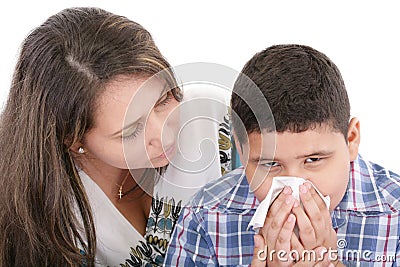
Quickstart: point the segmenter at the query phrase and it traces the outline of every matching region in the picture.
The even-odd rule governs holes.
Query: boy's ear
[[[349,149],[350,161],[354,161],[357,158],[360,141],[360,123],[358,119],[353,117],[350,121],[348,129],[347,137],[348,149]]]

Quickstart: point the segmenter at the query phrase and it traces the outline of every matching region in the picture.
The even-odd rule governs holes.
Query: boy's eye
[[[312,163],[320,161],[322,158],[316,157],[312,157],[314,158],[307,158],[305,161],[305,163]]]
[[[269,168],[276,167],[280,165],[276,162],[266,162],[268,163],[264,163],[263,165]]]

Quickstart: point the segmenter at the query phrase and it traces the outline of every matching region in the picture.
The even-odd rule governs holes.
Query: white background
[[[399,86],[400,40],[399,35],[400,19],[399,4],[394,1],[276,1],[244,1],[238,2],[222,0],[182,1],[83,1],[6,1],[7,5],[2,4],[0,20],[1,33],[0,52],[0,110],[5,101],[18,52],[19,46],[28,32],[40,24],[50,16],[64,8],[75,6],[97,6],[118,14],[123,15],[141,24],[151,32],[161,51],[172,65],[201,61],[222,64],[240,71],[245,62],[255,53],[273,44],[288,43],[297,43],[309,45],[324,53],[334,61],[341,71],[347,87],[352,107],[352,115],[360,118],[362,140],[360,150],[363,156],[399,173],[400,165]]]

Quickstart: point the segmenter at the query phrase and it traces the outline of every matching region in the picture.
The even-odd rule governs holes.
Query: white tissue
[[[256,211],[249,224],[256,231],[263,226],[266,217],[270,206],[275,199],[283,189],[286,186],[290,186],[292,190],[292,194],[295,199],[300,200],[299,195],[299,186],[303,184],[306,180],[302,178],[286,176],[282,176],[278,177],[274,177],[272,183],[271,187],[265,199],[261,202]],[[328,209],[330,204],[330,196],[323,196],[315,186],[309,181],[312,185],[316,191],[321,197],[325,203]]]

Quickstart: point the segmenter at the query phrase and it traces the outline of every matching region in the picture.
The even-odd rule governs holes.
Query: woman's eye
[[[140,133],[143,129],[143,127],[142,123],[138,123],[136,127],[131,134],[130,132],[123,134],[122,138],[127,141],[135,139]]]
[[[169,91],[162,96],[159,100],[156,105],[156,107],[162,106],[167,104],[172,100],[173,94],[172,96],[172,92],[171,90]]]

